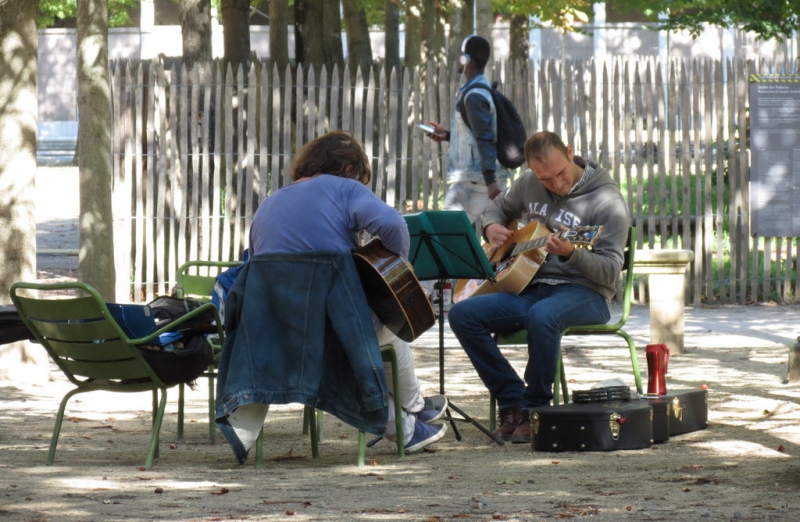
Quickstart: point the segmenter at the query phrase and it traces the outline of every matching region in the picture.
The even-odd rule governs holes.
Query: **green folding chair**
[[[145,464],[145,469],[151,469],[155,460],[159,455],[159,436],[167,400],[167,385],[162,382],[140,354],[137,346],[152,344],[161,334],[177,330],[180,325],[211,309],[215,315],[217,310],[210,304],[204,305],[145,337],[131,339],[114,319],[99,293],[88,284],[77,282],[51,284],[13,283],[10,293],[12,301],[25,324],[75,388],[67,392],[60,403],[47,460],[48,465],[53,464],[66,406],[70,398],[77,394],[95,391],[121,392],[125,393],[151,391],[153,419],[151,440]],[[66,291],[70,297],[63,297]]]
[[[176,276],[176,284],[173,291],[174,296],[180,298],[190,298],[210,302],[218,274],[226,269],[242,265],[241,261],[188,261],[180,267]],[[209,439],[211,444],[216,443],[215,381],[217,374],[217,365],[224,341],[224,334],[220,334],[218,341],[212,343],[215,355],[213,363],[203,375],[208,379],[208,391]],[[305,405],[303,421],[303,435],[310,435],[312,448],[312,458],[319,457],[318,443],[322,439],[323,411]],[[391,363],[395,386],[394,395],[396,416],[395,420],[398,432],[402,434],[402,414],[400,407],[396,356],[392,345],[381,346],[382,359]],[[184,385],[180,384],[179,391],[178,433],[179,438],[183,438],[184,410]],[[256,442],[256,467],[263,467],[263,429]],[[362,466],[365,460],[366,442],[365,433],[359,432],[359,441],[358,464]],[[402,438],[398,438],[397,447],[398,455],[404,457],[404,447]]]
[[[217,276],[226,269],[242,265],[241,261],[189,261],[179,267],[176,277],[176,283],[172,294],[179,299],[189,298],[207,302],[211,301]],[[216,441],[215,412],[215,381],[217,373],[217,366],[224,341],[224,334],[220,333],[216,339],[209,337],[214,355],[213,362],[201,376],[208,378],[208,400],[209,442],[213,445]],[[178,438],[182,440],[184,432],[184,416],[185,386],[182,382],[179,386],[178,411]],[[220,332],[223,332],[222,325],[220,325]]]
[[[591,325],[584,325],[568,327],[561,335],[565,336],[586,335],[616,335],[623,338],[628,346],[636,389],[640,394],[643,392],[636,348],[632,337],[622,329],[629,318],[632,299],[634,277],[635,235],[635,228],[631,227],[629,231],[628,240],[625,250],[625,258],[623,266],[624,276],[622,299],[622,313],[617,322]],[[557,362],[557,378],[554,382],[553,389],[553,404],[558,405],[561,398],[561,393],[563,389],[563,403],[569,402],[569,395],[561,351],[559,350]],[[498,346],[511,345],[527,345],[527,330],[523,329],[512,333],[496,336]],[[496,414],[496,401],[493,395],[490,399],[490,430],[495,430]]]

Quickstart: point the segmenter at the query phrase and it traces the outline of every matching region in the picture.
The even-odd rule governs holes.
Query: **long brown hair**
[[[298,151],[291,168],[291,177],[293,181],[319,174],[328,174],[357,180],[366,185],[370,182],[372,173],[369,160],[364,151],[362,144],[348,131],[334,130],[307,143]]]

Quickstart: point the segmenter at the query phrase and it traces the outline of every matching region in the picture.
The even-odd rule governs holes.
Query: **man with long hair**
[[[405,258],[409,255],[410,238],[406,223],[400,213],[377,197],[368,187],[372,175],[369,161],[360,142],[349,132],[332,131],[307,143],[298,151],[291,168],[292,183],[273,193],[261,203],[255,214],[250,231],[250,252],[253,259],[262,254],[332,251],[350,252],[359,246],[359,234],[363,231],[380,238],[385,248]],[[393,344],[397,357],[397,367],[400,384],[403,422],[403,433],[397,435],[394,422],[387,422],[385,437],[390,440],[403,436],[406,453],[414,453],[440,439],[446,433],[446,425],[435,423],[444,415],[448,400],[441,395],[423,398],[415,372],[412,352],[408,344],[398,338],[371,313],[379,344]],[[243,463],[260,430],[269,405],[251,403],[237,408],[218,424],[230,442],[238,459]],[[392,391],[391,372],[384,368],[388,389]],[[394,419],[393,401],[389,400],[389,419]]]

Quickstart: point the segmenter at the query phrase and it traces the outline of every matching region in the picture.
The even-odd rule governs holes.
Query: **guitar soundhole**
[[[500,260],[499,259],[499,264],[503,265],[502,264],[507,261],[511,258],[513,253],[517,246],[516,242],[513,244],[509,245],[507,249],[504,251],[502,256]]]

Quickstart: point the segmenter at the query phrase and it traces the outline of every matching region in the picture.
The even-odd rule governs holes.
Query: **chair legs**
[[[216,441],[215,414],[215,381],[216,375],[215,370],[212,366],[202,375],[208,378],[208,408],[209,430],[209,443],[213,445]],[[185,383],[179,383],[178,389],[177,439],[183,440],[184,436],[185,408]]]
[[[216,374],[214,370],[210,369],[207,374],[208,382],[208,408],[209,430],[209,443],[213,445],[216,441],[215,410],[215,384]]]
[[[183,440],[184,436],[185,404],[185,383],[180,383],[178,387],[178,401],[177,424],[177,440]]]
[[[159,457],[159,450],[160,430],[163,423],[163,419],[167,401],[167,390],[162,388],[160,400],[158,394],[159,390],[152,390],[152,431],[151,438],[145,463],[145,469],[149,470],[153,467],[155,459]],[[78,394],[87,392],[92,390],[83,390],[76,388],[67,393],[61,401],[57,415],[47,459],[47,465],[53,464],[65,412],[66,405],[71,397]]]
[[[553,404],[556,405],[560,403],[567,403],[569,400],[569,393],[567,381],[563,364],[563,358],[560,352],[557,361],[556,372],[560,379],[555,379],[553,385]],[[561,396],[560,391],[563,391],[563,400],[560,400]]]
[[[630,335],[623,331],[621,329],[615,333],[625,339],[629,348],[630,357],[631,361],[633,374],[634,376],[636,389],[639,394],[643,394],[642,380],[641,378],[636,349],[634,342]]]
[[[47,465],[52,465],[54,460],[55,455],[65,410],[67,403],[72,396],[82,392],[80,389],[74,389],[69,392],[63,397],[57,415],[47,460]]]
[[[159,403],[153,414],[153,423],[151,440],[147,458],[145,465],[145,469],[150,470],[154,463],[154,459],[159,457],[159,437],[167,401],[167,393],[166,389],[162,389]],[[158,394],[158,390],[153,390],[153,400],[155,405]]]
[[[392,345],[384,345],[380,347],[382,361],[390,363],[392,374],[394,407],[395,413],[395,427],[397,435],[396,445],[398,454],[401,458],[405,456],[403,434],[403,426],[402,411],[396,354]],[[310,435],[313,459],[319,457],[318,443],[322,437],[323,411],[305,405],[303,420],[303,435]],[[358,437],[358,449],[357,464],[360,468],[365,465],[366,445],[366,433],[359,430]],[[255,467],[263,468],[263,427],[256,442]]]
[[[263,467],[263,426],[260,432],[255,444],[256,445],[255,466],[258,470]]]
[[[383,361],[390,363],[392,374],[393,394],[395,417],[395,422],[396,444],[398,456],[402,458],[405,456],[403,433],[402,405],[401,401],[399,380],[397,366],[398,366],[396,353],[392,345],[383,345],[381,348],[381,356]],[[362,445],[362,437],[365,442],[365,435],[363,431],[359,431],[359,440],[358,467],[363,466],[365,461],[366,442]]]
[[[311,420],[314,416],[314,412],[316,412],[317,430],[318,440],[322,440],[323,414],[324,412],[308,406],[304,408],[303,425],[303,435],[309,435],[310,433]]]

